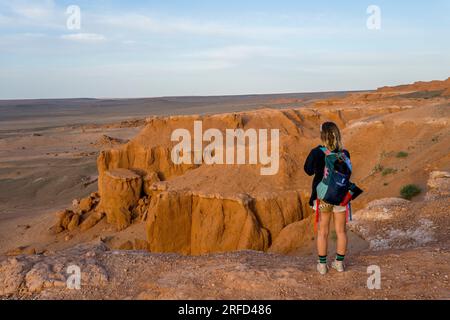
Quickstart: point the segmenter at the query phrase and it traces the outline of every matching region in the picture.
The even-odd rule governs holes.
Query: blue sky
[[[421,80],[444,79],[450,76],[450,1],[377,1],[302,1],[298,0],[280,1],[194,1],[112,1],[0,0],[0,99],[29,98],[112,97],[143,97],[158,96],[301,92],[367,89]],[[66,10],[69,5],[78,5],[81,10],[81,30],[69,30],[66,25],[68,17]],[[366,12],[368,5],[377,5],[381,10],[381,30],[369,30],[365,24],[370,15]]]

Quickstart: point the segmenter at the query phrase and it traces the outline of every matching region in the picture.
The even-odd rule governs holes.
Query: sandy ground
[[[449,273],[448,264],[450,260],[449,248],[423,247],[407,251],[401,250],[353,255],[347,259],[347,271],[341,274],[332,269],[326,276],[319,275],[315,270],[315,265],[309,257],[276,255],[252,251],[245,251],[206,255],[196,257],[182,256],[175,254],[155,254],[139,251],[106,251],[104,244],[91,244],[72,248],[62,252],[55,256],[21,256],[0,262],[2,272],[9,275],[9,287],[15,294],[2,296],[18,299],[343,299],[450,299],[449,290]],[[80,290],[70,290],[65,288],[66,270],[60,267],[74,264],[81,267],[82,273]],[[374,265],[379,267],[381,279],[380,288],[375,290],[369,277],[374,273],[367,268]],[[19,267],[22,273],[11,273]]]
[[[79,198],[87,195],[97,189],[96,180],[97,176],[96,159],[99,151],[103,146],[96,144],[105,134],[116,138],[129,139],[139,131],[139,127],[133,128],[118,128],[110,129],[104,128],[83,130],[79,128],[63,127],[40,130],[38,135],[18,133],[12,134],[0,140],[0,251],[4,251],[9,248],[27,241],[39,243],[47,232],[48,225],[54,218],[54,212],[67,206],[71,199]],[[27,226],[34,226],[30,230]]]

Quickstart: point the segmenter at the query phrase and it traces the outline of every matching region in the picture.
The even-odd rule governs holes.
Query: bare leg
[[[318,227],[317,243],[317,247],[318,255],[321,256],[326,256],[327,254],[328,238],[330,221],[331,219],[331,212],[320,212],[320,219]]]
[[[344,255],[346,254],[347,246],[347,242],[346,221],[346,217],[345,213],[334,213],[335,230],[337,238],[337,246],[336,250],[337,254]]]

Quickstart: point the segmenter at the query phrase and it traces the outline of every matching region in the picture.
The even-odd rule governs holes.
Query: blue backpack
[[[351,205],[349,201],[353,192],[351,188],[356,186],[350,182],[350,179],[352,171],[352,165],[350,160],[343,151],[333,152],[322,146],[321,149],[325,154],[325,165],[323,179],[317,186],[316,213],[314,228],[317,234],[318,226],[320,219],[320,200],[324,201],[325,203],[338,206],[343,204],[345,201],[346,211],[346,221],[352,220],[352,214]]]
[[[317,198],[329,204],[339,206],[347,195],[351,184],[350,179],[352,171],[352,165],[350,160],[343,151],[333,152],[322,146],[321,149],[325,154],[325,167],[322,181],[317,185]]]

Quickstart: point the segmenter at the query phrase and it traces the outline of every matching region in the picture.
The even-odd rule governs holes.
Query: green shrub
[[[410,200],[415,196],[416,196],[421,193],[422,190],[417,186],[413,184],[408,184],[410,185],[406,185],[401,188],[400,193],[401,197],[405,199]]]
[[[384,168],[381,164],[377,164],[373,169],[373,171],[374,173],[381,172]]]
[[[409,153],[408,155],[408,152],[401,151],[397,153],[396,156],[398,158],[404,158],[408,157]]]
[[[382,175],[385,176],[389,174],[393,174],[397,172],[397,169],[389,168],[385,168],[384,170],[383,168]]]

